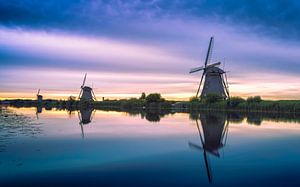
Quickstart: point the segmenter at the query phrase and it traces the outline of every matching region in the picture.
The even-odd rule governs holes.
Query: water
[[[208,113],[195,114],[183,113],[160,114],[156,113],[130,113],[110,111],[100,111],[84,110],[71,112],[54,110],[37,110],[33,108],[2,108],[0,115],[0,186],[7,186],[168,186],[300,186],[300,125],[297,120],[290,117],[283,118],[265,117],[258,114],[252,114],[248,116],[238,114]]]

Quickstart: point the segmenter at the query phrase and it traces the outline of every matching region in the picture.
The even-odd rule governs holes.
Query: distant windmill
[[[81,92],[80,90],[79,97],[80,101],[96,101],[96,98],[92,88],[87,86],[85,86],[85,84],[87,73],[86,73],[84,77],[83,83],[81,87]]]
[[[37,100],[38,102],[42,102],[43,101],[43,97],[44,96],[40,95],[40,90],[39,88],[37,93],[36,97],[37,95]]]
[[[220,68],[218,66],[222,63],[220,62],[215,63],[207,65],[209,62],[211,58],[212,51],[214,40],[213,36],[212,38],[211,36],[208,49],[205,60],[204,67],[203,66],[191,69],[189,73],[194,73],[203,70],[198,89],[196,95],[197,98],[201,87],[204,76],[205,76],[205,80],[200,98],[207,96],[207,94],[216,94],[220,95],[225,99],[229,97],[228,83],[227,80],[226,72]]]

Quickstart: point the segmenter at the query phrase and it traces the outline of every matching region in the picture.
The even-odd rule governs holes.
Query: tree
[[[194,96],[190,98],[190,102],[198,102],[199,100],[199,98]]]
[[[143,100],[146,99],[146,94],[143,92],[141,95],[141,97],[139,99]]]
[[[231,107],[235,107],[239,105],[241,103],[245,102],[245,99],[244,99],[240,97],[231,97],[229,101],[229,103]]]
[[[260,96],[256,96],[252,97],[248,97],[247,99],[247,103],[258,103],[262,101],[262,100]]]
[[[155,103],[164,101],[164,100],[159,93],[152,93],[146,96],[146,102],[149,103]]]
[[[67,100],[72,102],[76,100],[76,97],[72,96],[70,96],[67,98],[69,99]]]

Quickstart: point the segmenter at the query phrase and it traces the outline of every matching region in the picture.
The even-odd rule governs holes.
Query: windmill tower
[[[205,79],[204,83],[200,97],[201,99],[209,94],[217,94],[221,96],[225,99],[229,97],[228,83],[227,80],[226,72],[220,68],[219,69],[220,62],[209,64],[208,64],[211,58],[212,51],[214,40],[213,36],[210,39],[209,45],[204,64],[204,66],[199,67],[191,69],[189,73],[194,73],[199,71],[203,71],[200,81],[198,89],[195,97],[199,97],[199,92],[205,75]]]
[[[87,73],[86,73],[84,77],[83,83],[81,87],[81,92],[80,90],[79,97],[80,101],[96,101],[96,98],[92,88],[87,86],[85,86],[85,84]]]
[[[225,116],[220,116],[208,114],[203,114],[205,115],[200,115],[200,119],[202,128],[202,132],[199,125],[198,119],[196,119],[196,123],[201,143],[201,145],[199,145],[189,142],[189,147],[197,149],[203,151],[203,154],[206,170],[209,183],[212,183],[212,172],[209,161],[208,157],[210,156],[206,153],[208,153],[214,156],[219,157],[220,157],[220,155],[219,150],[225,146],[226,145],[228,132],[229,121],[228,119],[226,120]]]
[[[39,88],[37,93],[36,97],[37,95],[37,100],[38,102],[42,102],[43,101],[43,97],[44,96],[40,95],[40,90]]]

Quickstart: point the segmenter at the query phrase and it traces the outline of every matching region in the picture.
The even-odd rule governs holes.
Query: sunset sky
[[[213,0],[155,0],[151,1],[137,0],[128,1],[116,0],[93,0],[89,1],[77,0],[0,0],[0,98],[34,98],[39,88],[45,98],[66,98],[71,95],[78,96],[84,75],[88,72],[86,85],[93,87],[97,97],[118,98],[138,97],[142,92],[150,93],[158,92],[168,99],[186,100],[195,95],[201,73],[189,74],[190,68],[203,65],[210,36],[215,36],[215,41],[212,58],[212,62],[221,61],[226,63],[220,66],[228,71],[229,89],[232,96],[246,96],[260,95],[266,99],[300,99],[300,1],[296,0]]]

